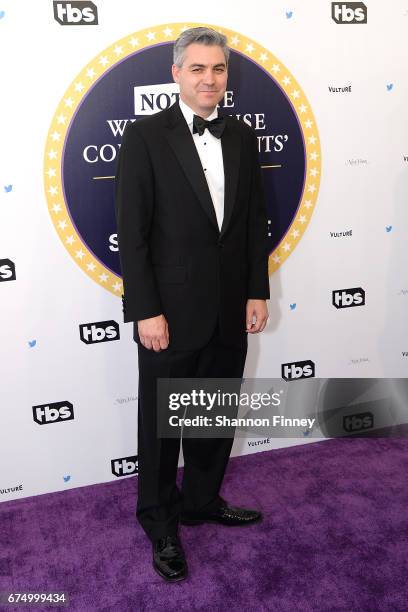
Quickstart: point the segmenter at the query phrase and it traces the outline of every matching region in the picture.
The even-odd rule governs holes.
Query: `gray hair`
[[[177,40],[175,41],[173,53],[173,63],[180,68],[184,60],[185,51],[188,46],[194,43],[197,43],[210,46],[215,45],[220,46],[224,53],[226,65],[228,64],[230,50],[227,45],[227,36],[207,27],[197,27],[188,29],[181,33]]]

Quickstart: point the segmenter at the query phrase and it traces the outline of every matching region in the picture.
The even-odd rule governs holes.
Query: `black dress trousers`
[[[176,479],[180,448],[180,438],[157,438],[157,378],[242,378],[247,354],[247,332],[242,333],[242,344],[241,348],[226,346],[221,340],[218,322],[210,341],[200,349],[187,351],[173,350],[170,344],[167,349],[157,352],[145,348],[142,344],[138,344],[139,370],[138,415],[138,463],[139,467],[137,504],[136,515],[143,529],[151,540],[177,533],[180,512],[184,510],[190,512],[214,510],[220,502],[219,492],[233,443],[233,438],[182,438],[184,470],[181,492],[176,484]]]

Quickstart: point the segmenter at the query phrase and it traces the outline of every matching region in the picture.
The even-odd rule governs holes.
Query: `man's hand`
[[[152,349],[157,352],[158,352],[167,348],[169,343],[169,337],[168,324],[163,314],[158,316],[138,321],[138,331],[141,342],[145,348]]]
[[[247,324],[246,331],[249,333],[255,333],[262,332],[266,325],[269,316],[267,307],[266,300],[258,299],[248,299],[246,307],[246,320]],[[255,323],[253,323],[253,318],[255,315]]]

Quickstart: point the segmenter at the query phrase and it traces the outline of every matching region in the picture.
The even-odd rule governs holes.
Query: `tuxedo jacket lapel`
[[[241,138],[237,131],[232,129],[227,117],[227,123],[221,139],[223,158],[225,183],[224,192],[224,215],[221,230],[221,235],[224,235],[230,221],[237,194],[237,187],[239,174],[239,170],[241,147]]]
[[[188,126],[177,103],[169,109],[169,119],[166,131],[166,137],[176,156],[201,205],[211,221],[218,228],[217,219],[207,182],[198,153]]]
[[[177,102],[168,110],[168,120],[166,128],[166,137],[176,156],[202,207],[212,223],[219,230],[213,202],[199,156],[190,131]],[[224,200],[224,216],[221,231],[221,236],[225,233],[232,214],[236,196],[239,171],[240,149],[241,143],[239,134],[231,126],[226,117],[227,123],[221,139],[223,158],[225,183]]]

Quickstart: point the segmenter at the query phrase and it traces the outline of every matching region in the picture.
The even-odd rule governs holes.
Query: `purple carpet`
[[[45,592],[63,590],[69,594],[70,602],[66,608],[38,606],[4,606],[3,610],[53,610],[140,612],[145,610],[182,611],[326,611],[363,612],[408,611],[408,439],[360,439],[331,440],[230,459],[221,494],[231,503],[261,509],[265,515],[263,523],[242,528],[228,528],[215,525],[181,527],[180,533],[189,564],[189,577],[183,582],[168,585],[151,568],[151,547],[134,516],[137,478],[7,502],[0,504],[0,591],[28,590]]]

